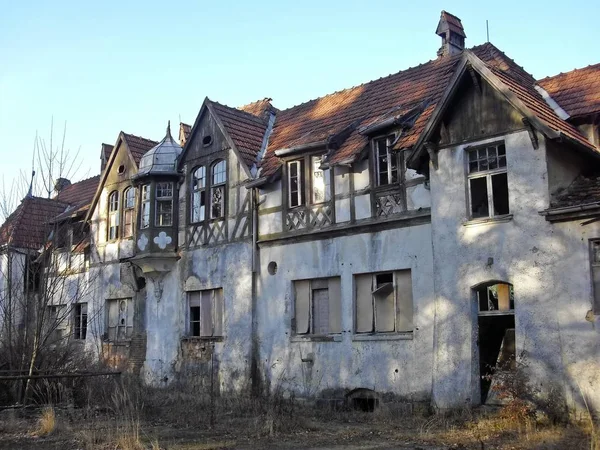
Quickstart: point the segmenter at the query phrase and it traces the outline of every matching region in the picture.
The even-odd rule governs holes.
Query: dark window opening
[[[474,178],[470,180],[471,202],[471,213],[473,218],[488,217],[489,215],[488,203],[487,180],[484,176],[480,178]]]
[[[509,214],[509,201],[508,192],[507,173],[501,173],[492,176],[492,191],[493,195],[494,215],[502,215]]]
[[[207,135],[203,137],[202,142],[203,146],[209,146],[212,142],[212,137],[211,135]]]
[[[80,303],[75,305],[75,309],[74,332],[74,339],[80,339],[85,340],[87,335],[87,303]]]

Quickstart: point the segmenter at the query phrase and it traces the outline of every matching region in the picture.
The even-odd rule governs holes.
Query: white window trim
[[[206,211],[208,202],[207,189],[208,187],[206,166],[200,165],[193,169],[191,178],[192,184],[190,204],[191,205],[190,212],[190,223],[200,223],[205,221],[207,217]],[[201,192],[205,192],[204,211],[203,217],[198,220],[194,220],[194,199],[197,193],[199,194],[198,198],[201,199]],[[204,183],[203,187],[199,188],[197,184],[196,172],[201,169],[204,169]],[[200,215],[200,208],[198,214]],[[199,209],[201,205],[198,205]]]
[[[469,163],[469,153],[476,152],[480,149],[494,146],[497,148],[501,145],[505,145],[504,141],[491,141],[491,142],[465,148],[465,168],[467,176],[467,194],[468,220],[473,223],[491,221],[495,221],[512,218],[510,211],[510,202],[509,205],[509,214],[495,214],[493,195],[492,176],[505,173],[508,177],[507,164],[508,164],[506,151],[504,155],[506,162],[505,167],[484,171],[478,171],[470,174]],[[471,179],[486,178],[487,195],[488,205],[488,216],[480,217],[473,217],[473,210],[471,188]]]
[[[174,186],[172,182],[156,182],[154,192],[155,190],[155,227],[162,228],[172,227],[174,222],[174,207],[173,200],[174,190]],[[171,223],[167,225],[159,225],[159,211],[158,204],[162,202],[163,203],[167,203],[165,202],[169,201],[171,206]],[[159,197],[157,194],[157,189],[159,184],[163,184],[166,183],[170,184],[171,196],[163,196]]]
[[[151,215],[150,211],[151,199],[151,184],[149,183],[141,186],[141,191],[140,195],[141,199],[140,204],[140,229],[146,229],[150,227],[151,223]],[[144,206],[146,206],[148,210],[148,219],[147,224],[143,224],[144,216]],[[144,190],[147,194],[145,199],[144,195]]]
[[[300,207],[305,206],[302,201],[302,191],[304,188],[303,178],[302,163],[299,159],[294,161],[288,161],[287,181],[288,183],[287,187],[288,195],[288,208],[291,209]],[[291,171],[290,169],[292,165],[297,165],[297,173],[296,177],[298,181],[297,199],[297,205],[292,206],[292,197],[293,199],[291,188]]]

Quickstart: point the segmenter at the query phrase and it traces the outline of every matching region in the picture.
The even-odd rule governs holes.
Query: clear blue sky
[[[24,1],[0,0],[0,175],[8,183],[19,170],[29,171],[35,133],[48,140],[51,120],[54,116],[55,135],[61,136],[63,124],[67,122],[66,146],[74,150],[81,147],[82,167],[73,177],[74,181],[98,173],[101,142],[114,143],[120,130],[157,140],[163,137],[166,121],[171,119],[175,136],[179,120],[192,124],[205,96],[234,107],[265,97],[272,97],[276,107],[285,108],[325,94],[408,68],[434,58],[441,41],[434,33],[442,8],[460,17],[467,33],[467,47],[486,41],[486,19],[490,20],[490,40],[537,78],[600,62],[599,1],[579,2],[575,8],[570,2],[544,1],[449,2],[427,1],[280,1],[268,0],[248,2],[216,1],[162,2],[144,1]]]

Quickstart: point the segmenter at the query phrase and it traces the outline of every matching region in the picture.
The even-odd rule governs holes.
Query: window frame
[[[324,200],[320,201],[315,201],[315,179],[314,160],[319,159],[322,165],[325,154],[322,152],[302,156],[299,158],[287,160],[285,166],[286,171],[285,178],[285,188],[287,200],[287,209],[292,210],[302,207],[324,205],[331,202],[333,198],[333,170],[330,168],[319,170],[323,174],[324,186]],[[296,177],[298,181],[298,190],[296,191],[296,200],[298,204],[292,205],[293,196],[291,186],[292,177],[291,172],[292,165],[298,166],[298,171]]]
[[[495,219],[508,217],[511,215],[510,204],[510,198],[508,180],[506,146],[504,141],[496,141],[488,143],[465,148],[465,162],[467,199],[467,217],[473,221]],[[504,159],[504,166],[499,167],[499,163],[496,168],[471,172],[470,163],[470,155],[477,152],[482,149],[487,149],[495,146],[496,152],[496,159],[498,162],[502,156]],[[486,180],[488,216],[474,216],[471,182],[473,180],[484,178]],[[502,174],[506,174],[507,181],[508,213],[496,214],[494,204],[493,177]],[[504,153],[500,155],[500,147],[504,148]],[[476,161],[481,160],[477,157]],[[487,160],[489,163],[489,156]]]
[[[342,307],[341,276],[336,276],[322,277],[316,278],[292,280],[292,313],[291,336],[295,338],[312,338],[340,336],[342,333]],[[316,332],[315,314],[314,291],[327,289],[328,293],[327,333]],[[298,283],[308,283],[308,302],[307,306],[308,320],[308,332],[298,332]],[[331,325],[332,306],[337,307],[337,319],[339,322],[339,331],[332,330]],[[332,293],[332,288],[336,282],[337,284],[338,295],[337,302],[335,297],[336,293]]]
[[[186,336],[188,339],[209,340],[223,340],[225,336],[225,301],[224,290],[221,286],[216,288],[190,291],[186,292]],[[211,335],[202,335],[202,297],[204,293],[209,293],[211,297]],[[192,308],[198,308],[198,316],[197,320],[192,320]],[[192,306],[192,296],[198,295],[198,306]],[[219,312],[220,324],[216,324],[217,316],[215,313],[219,307]],[[194,324],[198,323],[198,334],[194,334]]]
[[[598,261],[596,261],[595,252],[594,248],[597,244],[599,252],[599,257],[600,255],[600,238],[593,238],[589,240],[589,250],[590,272],[591,294],[592,292],[591,301],[593,314],[596,316],[600,315],[600,257]],[[598,285],[599,283],[598,290],[595,281],[596,276],[595,273],[598,272],[597,276],[599,280]]]
[[[158,228],[165,228],[172,227],[174,222],[174,183],[170,181],[157,181],[154,185],[154,204],[155,208],[154,221],[154,226]],[[163,195],[159,196],[158,193],[161,185],[169,186],[170,195],[167,196]],[[170,214],[170,222],[167,224],[161,224],[159,219],[166,214]],[[161,212],[160,205],[170,205],[170,212]]]
[[[86,340],[87,336],[88,314],[88,302],[82,302],[74,304],[73,312],[74,316],[73,327],[73,339],[80,340]],[[85,314],[83,310],[85,306]]]
[[[118,190],[113,190],[108,197],[107,232],[107,242],[115,241],[119,239],[120,231],[120,198],[121,196]],[[113,226],[110,224],[114,221],[115,225]],[[114,237],[112,231],[114,228]]]
[[[132,297],[125,297],[127,298],[107,299],[105,303],[105,312],[106,316],[105,323],[106,340],[109,342],[129,342],[133,336],[135,325],[134,321],[135,319],[135,304]],[[112,327],[110,325],[110,307],[112,303],[117,303],[117,311],[119,311],[122,302],[125,302],[125,325],[121,325],[118,323]],[[119,328],[125,328],[125,339],[119,339]],[[115,328],[115,334],[114,339],[110,339],[110,329]],[[128,325],[129,321],[129,317],[128,313],[131,304],[131,325]],[[131,331],[128,337],[128,327]]]
[[[123,215],[122,234],[122,238],[132,238],[135,233],[135,218],[136,196],[136,190],[133,186],[129,186],[123,191],[122,200]],[[129,206],[129,201],[132,200],[132,204],[133,205]],[[130,230],[130,232],[128,232],[127,228],[129,224]],[[131,199],[129,196],[131,192],[133,194]],[[128,224],[127,219],[129,215],[130,220]]]
[[[210,167],[210,183],[209,190],[210,194],[209,207],[209,215],[211,220],[217,220],[226,218],[227,214],[227,195],[228,165],[226,159],[220,158],[211,162]],[[215,216],[213,210],[215,203],[213,200],[215,191],[219,188],[222,188],[222,196],[220,200],[221,208],[220,216]],[[224,178],[221,182],[215,182],[215,176],[219,174],[223,174]],[[224,170],[219,172],[215,172],[215,169],[222,163],[224,166]]]
[[[353,337],[359,339],[371,336],[385,338],[389,336],[403,336],[407,335],[412,336],[415,328],[414,317],[415,308],[412,287],[412,269],[409,268],[405,269],[397,269],[373,272],[359,273],[353,274]],[[377,331],[377,325],[376,293],[386,287],[383,286],[372,289],[377,281],[377,276],[392,274],[392,287],[394,295],[394,331]],[[358,331],[359,304],[358,291],[358,284],[357,277],[371,276],[371,300],[370,307],[372,318],[371,331]],[[398,278],[398,274],[402,272],[408,272],[409,276],[411,291],[409,300],[411,305],[410,314],[410,322],[413,328],[409,330],[399,330],[399,323],[398,319],[399,313],[400,296]]]
[[[140,229],[146,229],[150,228],[151,224],[151,207],[152,187],[152,183],[148,183],[140,185],[140,203],[139,201],[140,212],[139,225]],[[144,213],[147,208],[147,214]],[[144,222],[146,216],[147,222]]]
[[[402,186],[404,179],[404,153],[400,151],[393,151],[391,148],[391,144],[395,138],[394,134],[375,136],[371,141],[371,149],[374,185],[375,189],[388,189]],[[389,181],[383,185],[381,182],[381,176],[380,165],[379,148],[378,143],[385,140],[386,144],[386,155],[388,158],[393,155],[396,165],[396,181],[394,182]],[[388,165],[387,174],[389,179],[393,172]]]
[[[208,198],[207,194],[209,186],[206,167],[205,165],[198,165],[193,168],[191,172],[191,192],[190,201],[189,220],[192,224],[204,222],[207,218],[206,210],[208,205]],[[194,215],[195,200],[196,196],[200,203],[198,213],[199,218],[196,221]],[[203,170],[203,177],[201,178],[196,177],[196,173],[201,169]],[[196,180],[203,179],[203,184],[200,188]],[[204,193],[204,203],[202,206],[202,193]]]

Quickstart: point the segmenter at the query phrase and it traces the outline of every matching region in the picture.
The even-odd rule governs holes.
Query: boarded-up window
[[[127,299],[107,300],[107,336],[109,341],[121,341],[131,339],[133,332],[134,306],[132,299],[128,298]]]
[[[190,336],[201,337],[221,337],[223,334],[223,289],[216,289],[188,292],[189,314],[189,325],[188,332]]]
[[[295,334],[302,335],[323,335],[341,333],[341,288],[339,276],[330,278],[294,281],[294,315],[293,326]]]
[[[592,276],[593,286],[594,300],[593,309],[595,315],[600,315],[600,240],[591,241],[591,262]]]
[[[413,306],[411,272],[409,269],[399,271],[370,274],[360,274],[355,276],[355,329],[357,333],[378,333],[411,332],[413,328]]]

